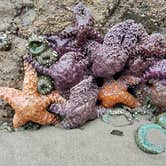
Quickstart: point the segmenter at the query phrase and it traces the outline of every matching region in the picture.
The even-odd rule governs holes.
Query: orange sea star
[[[51,113],[47,112],[46,108],[52,103],[61,103],[65,101],[65,99],[59,95],[58,91],[54,91],[48,95],[46,96],[42,95],[37,92],[37,74],[35,70],[36,69],[33,69],[31,65],[25,62],[24,61],[25,77],[24,75],[23,89],[21,90],[16,89],[7,87],[0,87],[0,98],[4,100],[9,103],[12,107],[14,109],[15,113],[13,120],[13,126],[16,128],[20,127],[25,124],[29,121],[35,122],[43,125],[54,124],[58,123],[59,122],[59,118]]]
[[[127,85],[121,81],[112,81],[110,82],[106,82],[100,90],[99,89],[98,99],[102,101],[102,105],[105,107],[112,107],[117,104],[120,103],[121,103],[133,108],[139,106],[140,104],[135,98],[135,97],[130,94],[127,90]]]

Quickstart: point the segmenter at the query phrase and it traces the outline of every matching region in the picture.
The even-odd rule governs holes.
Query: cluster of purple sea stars
[[[90,10],[85,7],[82,3],[80,3],[74,7],[74,25],[63,30],[59,35],[47,36],[46,38],[49,43],[49,46],[55,50],[61,58],[48,68],[43,66],[36,61],[31,56],[27,57],[27,60],[32,63],[35,68],[39,73],[48,75],[52,78],[56,89],[60,90],[61,92],[70,91],[69,95],[69,99],[66,104],[61,105],[55,104],[50,107],[50,110],[55,113],[59,114],[63,117],[62,124],[65,128],[74,128],[83,125],[86,121],[94,119],[97,117],[96,106],[98,91],[97,83],[95,81],[96,78],[111,79],[119,73],[118,78],[132,76],[140,80],[139,82],[144,84],[150,80],[150,79],[155,80],[155,87],[157,87],[156,80],[160,83],[162,79],[162,86],[166,86],[164,83],[166,82],[166,39],[159,33],[149,35],[144,28],[142,24],[138,24],[133,20],[127,20],[116,25],[111,28],[103,39],[99,32],[93,27],[94,23],[94,19],[91,14]],[[161,99],[166,101],[166,95]]]

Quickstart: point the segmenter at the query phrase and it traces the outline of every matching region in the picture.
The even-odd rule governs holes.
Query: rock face
[[[72,23],[72,12],[74,5],[80,0],[40,0],[36,1],[32,0],[0,0],[0,31],[8,32],[12,37],[12,47],[10,51],[6,52],[0,52],[0,86],[8,86],[16,88],[21,88],[22,76],[23,76],[22,69],[22,57],[26,52],[26,46],[25,48],[27,38],[34,32],[40,34],[54,34],[61,30],[67,26]],[[157,0],[128,0],[130,1],[122,0],[81,0],[87,7],[91,9],[96,21],[95,27],[104,35],[109,27],[113,26],[116,23],[126,19],[126,18],[130,18],[134,19],[139,22],[143,23],[149,32],[156,31],[165,31],[166,23],[166,0],[155,1]],[[0,110],[4,111],[5,104],[0,104]],[[0,116],[0,123],[2,122],[1,120],[3,116],[3,112]]]

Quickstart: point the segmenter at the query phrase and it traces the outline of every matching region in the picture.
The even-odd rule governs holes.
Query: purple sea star
[[[27,61],[31,63],[34,67],[40,74],[44,74],[49,76],[52,78],[56,89],[63,91],[70,89],[72,87],[78,83],[83,79],[86,69],[87,64],[88,62],[86,58],[80,53],[76,52],[69,52],[62,56],[58,61],[53,64],[48,68],[41,65],[35,60],[33,60],[31,56],[26,57]]]
[[[90,54],[92,66],[92,70],[94,75],[100,77],[108,77],[112,76],[118,72],[120,72],[125,66],[127,62],[130,57],[136,54],[136,49],[138,42],[142,42],[146,39],[148,35],[145,30],[142,24],[138,24],[136,23],[132,20],[127,20],[125,21],[120,23],[112,27],[109,32],[105,36],[103,44],[99,44],[99,43],[93,41],[86,44],[85,50]],[[138,37],[140,38],[138,41]]]
[[[153,65],[150,66],[146,72],[145,70],[145,73],[143,75],[143,80],[146,81],[150,80],[151,79],[166,79],[166,59],[163,59],[157,62]]]
[[[94,23],[94,19],[92,15],[90,10],[83,5],[83,3],[78,3],[74,8],[74,13],[73,11],[74,19],[74,26],[69,27],[64,29],[59,35],[55,35],[46,37],[46,38],[49,42],[50,47],[51,47],[61,55],[62,55],[67,52],[72,51],[81,51],[81,49],[80,49],[85,42],[89,39],[99,41],[97,42],[102,42],[103,40],[103,39],[97,30],[92,27]]]
[[[92,76],[89,76],[89,77],[85,79],[75,86],[70,90],[70,97],[66,104],[62,105],[53,104],[50,109],[51,111],[62,116],[64,116],[64,118],[61,123],[64,128],[74,128],[79,127],[86,123],[88,121],[97,118],[96,106],[95,108],[98,92],[98,87],[93,83],[93,79]]]

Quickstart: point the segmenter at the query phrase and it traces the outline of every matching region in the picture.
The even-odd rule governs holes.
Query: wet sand
[[[166,152],[158,155],[153,155],[145,153],[140,150],[135,143],[134,137],[136,130],[140,124],[148,123],[146,121],[136,122],[132,126],[118,127],[114,127],[99,120],[94,121],[89,123],[80,129],[66,130],[58,126],[56,127],[44,127],[37,131],[21,131],[17,132],[9,133],[5,131],[0,131],[0,143],[1,141],[0,150],[0,166],[57,166],[164,166],[166,162]],[[109,134],[114,129],[118,129],[124,132],[124,136],[118,136]],[[153,141],[155,137],[157,141],[163,141],[163,137],[153,134]]]

